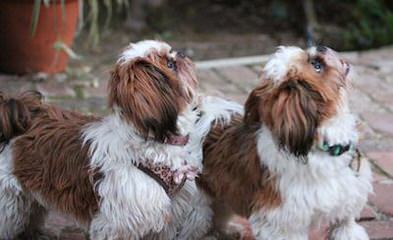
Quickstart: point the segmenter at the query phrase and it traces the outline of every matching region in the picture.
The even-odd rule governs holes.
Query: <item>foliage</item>
[[[130,0],[86,0],[88,1],[79,0],[80,8],[80,28],[87,26],[88,28],[88,42],[91,46],[95,47],[99,44],[100,36],[100,17],[102,8],[101,6],[102,4],[105,11],[106,18],[105,21],[104,28],[108,28],[112,19],[114,9],[118,12],[124,9],[128,9],[129,7]],[[33,36],[35,34],[39,18],[41,8],[43,3],[45,7],[49,7],[51,3],[52,4],[57,4],[58,0],[34,0],[31,31]],[[65,0],[60,0],[62,11],[62,17],[66,16],[65,15]],[[87,13],[85,18],[84,15],[85,11]]]
[[[34,35],[35,34],[38,22],[40,13],[41,5],[43,3],[45,7],[49,7],[51,2],[49,1],[51,0],[34,0],[34,3],[32,17],[32,24],[31,29],[33,37]],[[60,0],[60,2],[62,10],[62,16],[65,16],[65,9],[64,5],[65,3],[64,1],[66,0]]]
[[[391,7],[389,9],[389,3],[379,0],[356,0],[352,13],[352,19],[347,25],[348,29],[345,33],[344,38],[345,48],[367,48],[389,44],[393,43],[393,11]]]
[[[89,30],[88,37],[88,43],[94,48],[98,46],[100,39],[100,32],[104,29],[107,29],[110,25],[113,15],[114,9],[118,13],[126,9],[129,9],[130,0],[104,0],[100,1],[96,0],[87,0],[87,5],[82,9],[87,12],[87,18],[81,17],[81,26],[87,25]],[[106,15],[102,30],[100,28],[100,21],[102,13],[101,14],[100,10],[104,9],[105,11],[104,15]]]
[[[260,32],[272,35],[277,35],[277,28],[282,32],[293,32],[303,36],[305,27],[304,9],[302,7],[302,1],[277,0],[172,0],[168,0],[159,8],[152,9],[144,8],[148,13],[145,20],[148,26],[146,34],[150,35],[160,34],[168,37],[177,35],[188,34],[192,31],[196,33],[212,32],[223,33],[228,32],[241,34],[246,33]],[[326,41],[341,50],[346,49],[370,48],[393,43],[393,0],[332,0],[318,1],[314,0],[314,5],[318,22],[322,28],[333,29],[334,33],[327,31]],[[112,26],[125,20],[129,13],[130,5],[133,0],[80,0],[81,6],[80,29],[86,29],[88,36],[88,45],[94,47],[98,46],[102,32]],[[63,3],[68,0],[35,0],[33,19],[37,19],[42,2],[46,6],[55,1]],[[36,29],[37,21],[33,21],[32,32]],[[330,39],[333,35],[338,37]]]

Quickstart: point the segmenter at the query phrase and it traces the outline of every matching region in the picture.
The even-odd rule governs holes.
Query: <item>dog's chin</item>
[[[194,67],[191,61],[171,49],[169,45],[165,43],[156,41],[144,41],[132,45],[123,52],[112,74],[112,78],[109,84],[110,93],[109,98],[110,106],[115,106],[119,109],[124,120],[134,126],[141,136],[163,142],[171,136],[179,135],[179,130],[183,129],[179,124],[179,120],[193,102],[196,95],[197,82],[194,71]]]
[[[313,147],[318,135],[318,130],[323,124],[341,113],[347,107],[347,81],[351,72],[350,65],[339,57],[336,52],[328,48],[324,48],[321,52],[314,49],[304,50],[294,47],[281,47],[266,64],[262,76],[262,84],[251,93],[246,104],[246,122],[256,121],[268,127],[280,148],[300,158],[307,156]]]

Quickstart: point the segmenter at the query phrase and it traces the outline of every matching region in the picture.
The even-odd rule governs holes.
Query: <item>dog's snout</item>
[[[322,45],[316,47],[316,51],[320,53],[324,53],[329,49],[325,46],[320,46]]]

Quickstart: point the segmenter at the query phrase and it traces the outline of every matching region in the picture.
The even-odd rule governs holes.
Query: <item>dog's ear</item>
[[[143,137],[152,137],[157,140],[162,141],[172,134],[176,135],[178,132],[176,124],[179,111],[181,107],[181,92],[174,75],[164,67],[145,59],[138,59],[130,63],[118,64],[112,73],[111,80],[109,86],[109,103],[111,107],[117,106],[120,110],[123,117],[135,126]]]
[[[38,92],[32,91],[26,91],[21,94],[17,97],[8,97],[5,93],[0,92],[0,153],[4,148],[5,144],[6,144],[13,138],[19,135],[24,133],[28,129],[31,124],[31,121],[34,115],[38,110],[41,104],[42,95]]]
[[[245,109],[244,122],[248,124],[250,124],[258,122],[260,119],[259,109],[260,99],[258,95],[258,93],[256,89],[254,89],[250,94],[247,99],[245,105]]]
[[[245,104],[245,109],[244,122],[248,124],[250,124],[261,123],[263,120],[264,104],[270,93],[271,87],[271,85],[267,82],[262,84],[253,90],[248,97]]]
[[[320,120],[319,104],[322,100],[321,96],[318,92],[313,90],[307,82],[302,80],[288,80],[280,85],[272,97],[271,112],[271,127],[273,135],[276,136],[280,147],[281,147],[298,157],[307,155],[311,148],[315,139]]]

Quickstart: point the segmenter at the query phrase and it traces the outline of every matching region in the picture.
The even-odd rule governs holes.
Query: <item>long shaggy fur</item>
[[[3,148],[0,157],[0,239],[9,239],[23,233],[26,237],[40,225],[39,221],[30,221],[31,215],[42,220],[46,212],[41,209],[54,209],[71,217],[88,230],[92,239],[140,239],[145,237],[155,239],[199,239],[210,230],[211,220],[210,202],[197,188],[194,181],[188,179],[183,188],[171,199],[159,183],[139,169],[138,165],[145,162],[163,164],[175,172],[189,176],[190,170],[201,168],[202,150],[201,143],[214,121],[226,122],[230,113],[238,111],[238,106],[226,101],[212,98],[200,98],[196,92],[197,83],[192,62],[187,57],[172,50],[168,44],[156,41],[143,41],[131,45],[124,50],[114,68],[108,88],[111,114],[102,118],[82,115],[42,103],[40,95],[35,93],[26,93],[16,98],[10,98],[2,94],[0,98],[0,142]],[[189,136],[189,142],[184,146],[168,144],[168,139],[177,135]]]
[[[306,51],[296,47],[281,47],[265,65],[260,85],[252,91],[245,105],[245,116],[233,115],[231,122],[226,124],[215,124],[204,142],[204,166],[202,174],[198,182],[215,203],[215,221],[217,226],[224,226],[233,213],[249,218],[255,238],[266,240],[307,240],[310,225],[326,220],[333,223],[331,238],[337,240],[368,240],[367,232],[354,221],[363,207],[371,190],[371,170],[367,161],[362,161],[360,170],[349,167],[356,156],[354,146],[357,142],[356,119],[349,111],[347,95],[349,84],[348,74],[350,66],[332,50],[327,48],[312,48]],[[325,144],[329,146],[342,145],[351,145],[350,150],[338,155],[332,155],[322,149]]]

